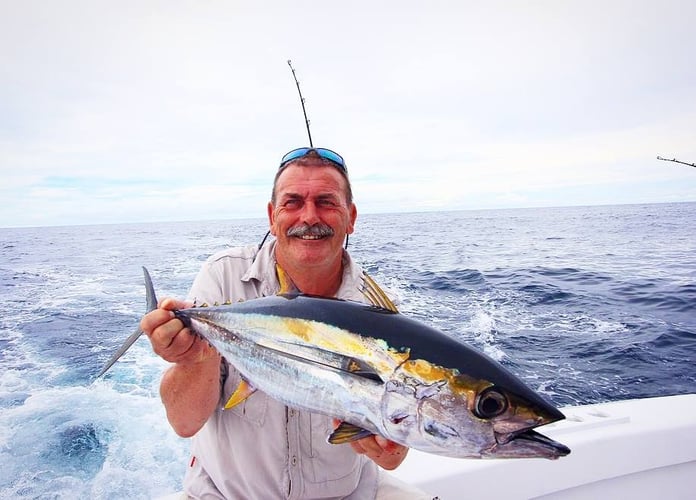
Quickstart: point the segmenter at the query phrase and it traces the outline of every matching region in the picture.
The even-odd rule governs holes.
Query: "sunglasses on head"
[[[343,158],[337,153],[331,150],[323,148],[303,147],[292,150],[284,155],[281,160],[279,170],[289,163],[305,156],[312,152],[316,153],[320,157],[331,162],[337,166],[343,173],[347,174],[347,167]]]

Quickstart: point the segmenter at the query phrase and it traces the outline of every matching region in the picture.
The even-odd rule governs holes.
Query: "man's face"
[[[276,185],[276,204],[269,203],[268,210],[271,232],[277,239],[277,250],[279,260],[289,261],[296,266],[317,266],[326,265],[342,254],[342,248],[346,234],[353,233],[357,212],[354,204],[348,204],[346,198],[346,180],[335,167],[319,163],[311,165],[290,165],[281,173]]]

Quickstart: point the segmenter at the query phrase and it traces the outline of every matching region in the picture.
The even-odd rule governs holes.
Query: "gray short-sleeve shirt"
[[[374,498],[377,490],[377,466],[370,460],[353,452],[349,445],[330,445],[326,440],[334,425],[330,417],[292,409],[258,391],[242,403],[229,410],[221,409],[241,380],[234,367],[225,366],[227,375],[222,388],[219,406],[203,427],[192,439],[192,458],[184,482],[185,492],[192,498],[263,499],[337,498],[366,499]],[[188,298],[200,304],[251,299],[275,294],[279,288],[275,270],[274,241],[259,249],[254,246],[227,249],[212,256],[206,261],[193,284]],[[344,251],[344,274],[337,298],[364,301],[359,289],[362,271]]]

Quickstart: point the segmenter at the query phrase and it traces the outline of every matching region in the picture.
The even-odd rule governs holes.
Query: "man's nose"
[[[311,226],[321,221],[320,220],[316,204],[313,202],[309,201],[304,204],[302,214],[302,218],[303,222]]]

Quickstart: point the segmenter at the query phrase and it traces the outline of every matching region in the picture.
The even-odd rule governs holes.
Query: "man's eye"
[[[285,201],[284,204],[283,204],[285,208],[297,208],[301,206],[301,201],[296,199],[292,199]]]

